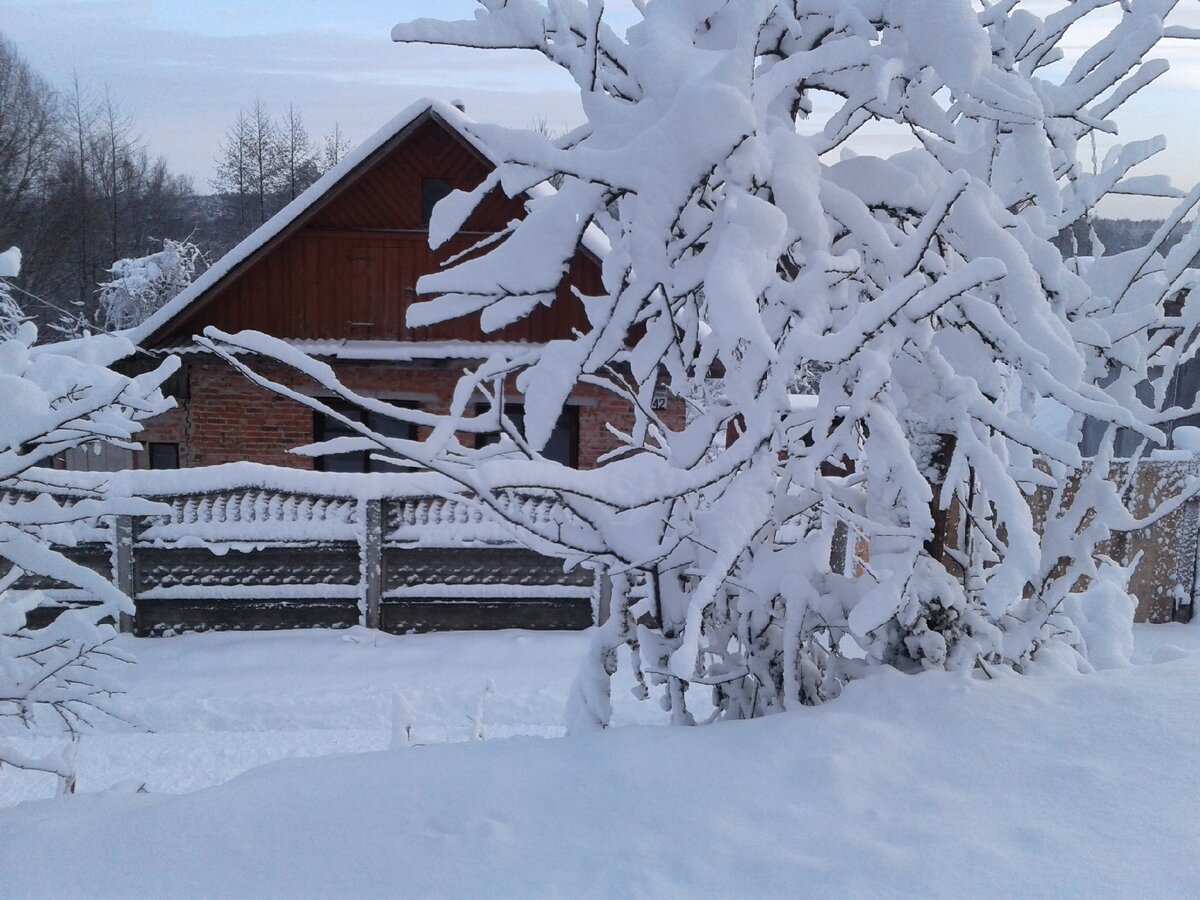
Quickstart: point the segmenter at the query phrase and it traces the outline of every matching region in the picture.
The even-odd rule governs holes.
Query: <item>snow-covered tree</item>
[[[112,370],[109,364],[133,352],[132,346],[122,338],[106,334],[78,340],[67,353],[54,345],[35,347],[36,327],[27,321],[0,342],[0,575],[0,769],[5,765],[53,772],[69,790],[73,776],[71,750],[36,757],[20,751],[9,740],[15,732],[30,729],[78,734],[100,716],[116,713],[111,701],[118,686],[104,662],[125,657],[110,644],[115,631],[108,622],[132,610],[130,601],[103,576],[68,559],[52,545],[73,544],[76,528],[107,516],[153,512],[157,506],[144,501],[107,499],[102,485],[81,486],[69,500],[49,492],[38,467],[64,451],[98,439],[127,445],[141,428],[139,422],[172,406],[158,388],[178,365],[174,357],[152,372],[131,379]],[[30,628],[26,615],[37,607],[54,604],[40,591],[17,589],[23,576],[40,576],[85,590],[94,603],[63,611],[50,625]]]
[[[452,194],[434,210],[430,243],[442,245],[490,190],[529,195],[526,217],[417,287],[432,298],[408,310],[415,327],[478,313],[485,330],[499,329],[550,302],[581,241],[603,246],[603,295],[582,297],[591,327],[572,338],[496,354],[462,379],[446,414],[398,409],[340,386],[331,369],[261,335],[209,333],[209,343],[258,381],[342,420],[361,437],[308,449],[312,453],[367,446],[449,476],[534,548],[609,571],[614,602],[577,693],[580,724],[607,722],[608,682],[623,643],[679,722],[691,722],[686,689],[710,684],[719,716],[744,717],[826,700],[871,665],[982,670],[1102,661],[1096,649],[1132,620],[1125,572],[1096,551],[1113,530],[1135,527],[1109,469],[1117,430],[1160,443],[1171,367],[1195,351],[1197,308],[1166,319],[1162,298],[1179,287],[1200,240],[1196,229],[1165,258],[1152,246],[1087,267],[1064,260],[1051,241],[1110,192],[1179,196],[1163,179],[1128,174],[1164,146],[1160,138],[1115,146],[1096,167],[1080,163],[1079,144],[1116,128],[1111,115],[1167,67],[1145,57],[1164,36],[1196,36],[1163,23],[1175,0],[1096,0],[1036,5],[945,0],[635,0],[636,21],[621,33],[608,26],[604,0],[482,0],[474,21],[399,24],[396,41],[535,50],[575,78],[588,122],[555,141],[527,130],[471,126],[504,163],[473,192]],[[627,402],[633,422],[603,468],[579,473],[546,460],[540,453],[576,384],[603,389]],[[283,358],[350,402],[433,430],[424,443],[389,438],[249,369],[236,346]],[[854,153],[867,126],[912,147],[888,158]],[[516,495],[550,491],[562,509],[550,522],[525,517]],[[1066,36],[1092,17],[1105,36],[1068,61]],[[1107,432],[1097,459],[1085,465],[1078,443],[1086,417]],[[689,408],[685,423],[663,418],[652,400],[663,384]],[[505,417],[502,394],[515,388],[525,396],[523,429]],[[1051,403],[1069,424],[1059,434],[1037,427],[1035,413]],[[1028,498],[1038,487],[1051,495],[1045,523],[1035,523]],[[507,440],[478,450],[460,435],[499,429]],[[1193,191],[1170,224],[1200,202]],[[482,396],[491,408],[468,417]]]
[[[18,275],[20,266],[20,251],[14,247],[0,253],[0,339],[6,339],[13,336],[25,317],[21,308],[12,295],[8,280]]]
[[[189,241],[176,241],[165,238],[162,250],[139,258],[117,260],[109,270],[110,279],[99,286],[99,313],[103,327],[111,331],[125,329],[138,324],[188,286],[205,264],[203,253],[197,246]]]

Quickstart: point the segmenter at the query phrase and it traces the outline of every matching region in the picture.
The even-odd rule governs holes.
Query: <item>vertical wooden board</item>
[[[393,237],[385,242],[383,249],[383,279],[381,321],[382,338],[389,340],[398,340],[400,331],[398,318],[400,307],[399,247],[397,239]]]
[[[327,298],[327,274],[325,260],[327,236],[314,234],[307,249],[308,258],[306,262],[306,267],[310,274],[309,296],[311,305],[306,329],[308,337],[317,338],[321,336]]]
[[[377,236],[371,241],[372,265],[372,290],[370,302],[372,327],[371,336],[372,340],[384,340],[392,338],[392,334],[388,327],[386,248],[387,240],[381,236]]]
[[[369,247],[355,241],[346,246],[344,260],[344,278],[339,286],[340,324],[343,333],[352,339],[364,339],[369,337],[370,319],[369,301],[372,261]]]
[[[346,240],[332,236],[325,246],[325,257],[323,261],[326,295],[322,307],[322,320],[321,337],[345,336],[345,332],[339,326],[340,321],[344,319],[341,294],[345,279],[345,260],[348,249]]]
[[[316,260],[314,250],[315,240],[311,234],[302,234],[297,242],[300,257],[301,287],[303,314],[301,322],[301,337],[312,337],[314,333],[313,324],[317,309],[318,292],[316,282]]]
[[[350,263],[351,240],[344,236],[340,236],[332,243],[332,258],[330,262],[331,281],[330,288],[330,300],[327,307],[329,313],[327,325],[323,337],[351,337],[345,323],[351,318],[347,315],[346,291],[347,282],[351,276]]]
[[[247,287],[251,280],[247,278],[234,285],[229,295],[229,301],[221,311],[222,315],[218,323],[224,330],[231,332],[237,331],[239,324],[246,321],[246,301]]]
[[[494,191],[483,200],[451,247],[431,254],[421,222],[421,180],[428,177],[445,179],[458,189],[473,189],[491,167],[455,133],[433,118],[416,124],[409,133],[383,150],[351,183],[337,187],[297,232],[270,244],[171,326],[172,331],[161,335],[162,341],[184,341],[210,323],[229,331],[251,328],[281,337],[340,338],[362,337],[347,331],[343,282],[346,272],[340,244],[351,230],[413,230],[397,237],[395,256],[380,263],[387,268],[381,283],[369,285],[370,303],[384,311],[364,319],[378,323],[369,336],[377,339],[442,340],[546,340],[569,335],[571,325],[582,321],[577,302],[563,292],[552,308],[535,310],[528,318],[499,333],[483,334],[476,315],[410,331],[402,319],[413,298],[408,293],[420,276],[438,270],[437,262],[523,214],[523,202]]]
[[[408,340],[408,328],[406,318],[408,308],[412,300],[412,292],[415,279],[414,271],[413,242],[409,239],[402,239],[397,244],[397,323],[396,334],[398,340]]]
[[[338,310],[337,287],[340,281],[338,256],[345,253],[341,242],[336,236],[322,236],[319,256],[320,278],[320,291],[321,295],[318,305],[319,313],[316,337],[325,338],[337,336],[338,332],[334,327]]]
[[[283,254],[278,252],[269,255],[264,259],[262,282],[254,293],[262,300],[271,297],[278,309],[274,310],[275,328],[276,332],[284,336],[289,336],[294,332],[289,326],[289,317],[285,298],[281,296],[280,283],[280,266]],[[253,295],[246,298],[248,304],[252,304],[255,299]]]
[[[291,336],[300,337],[303,333],[304,307],[301,287],[302,259],[300,241],[294,239],[286,243],[284,256],[285,262],[283,275],[284,279],[284,290],[291,313]]]

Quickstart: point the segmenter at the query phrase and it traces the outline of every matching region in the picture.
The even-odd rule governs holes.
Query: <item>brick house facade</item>
[[[494,333],[483,332],[476,316],[423,328],[408,327],[404,311],[416,297],[415,282],[446,259],[525,213],[523,203],[494,190],[441,251],[429,250],[428,225],[431,204],[452,189],[472,190],[495,167],[461,111],[436,101],[422,101],[400,114],[304,194],[243,241],[184,292],[131,333],[134,341],[151,354],[179,352],[184,364],[170,386],[179,407],[149,422],[135,468],[204,466],[243,460],[290,467],[368,468],[367,454],[316,461],[287,451],[325,437],[322,418],[304,406],[253,385],[225,362],[200,350],[191,339],[210,324],[231,332],[248,328],[286,339],[332,365],[347,386],[362,394],[438,411],[446,408],[462,368],[486,357],[493,343],[544,343],[588,326],[573,287],[586,293],[600,291],[599,262],[585,241],[551,305],[540,307],[524,320]],[[614,445],[605,425],[628,429],[631,415],[625,405],[599,390],[581,387],[570,398],[559,444],[565,462],[591,468]],[[263,373],[302,392],[321,395],[317,386],[289,368],[268,363]],[[673,401],[669,416],[682,415]]]

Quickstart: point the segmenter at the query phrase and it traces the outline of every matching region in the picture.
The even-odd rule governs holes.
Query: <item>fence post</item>
[[[593,586],[593,610],[594,624],[598,626],[607,623],[611,613],[612,589],[612,581],[606,566],[594,571],[595,580]]]
[[[365,501],[364,520],[364,534],[361,546],[363,590],[365,603],[363,624],[368,628],[379,629],[381,624],[382,569],[383,503],[381,499],[370,499]]]
[[[134,553],[134,537],[133,518],[129,516],[116,516],[114,526],[114,574],[117,588],[129,598],[136,607]],[[118,629],[122,633],[133,633],[136,616],[121,611],[119,615]]]

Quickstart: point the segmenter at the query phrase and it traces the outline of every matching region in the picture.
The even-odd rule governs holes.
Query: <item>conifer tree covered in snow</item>
[[[608,26],[604,0],[482,0],[474,21],[402,23],[393,39],[464,47],[533,49],[572,75],[588,121],[555,141],[528,130],[470,126],[503,164],[473,193],[454,192],[434,210],[430,243],[443,244],[489,190],[528,195],[527,216],[474,255],[422,280],[407,321],[417,327],[476,313],[494,331],[549,303],[581,241],[603,249],[603,295],[582,297],[591,327],[571,339],[497,353],[461,381],[448,414],[397,409],[344,388],[328,368],[260,335],[209,333],[209,343],[258,380],[337,417],[338,411],[250,372],[237,346],[280,357],[368,410],[433,429],[424,443],[387,437],[341,415],[363,445],[448,475],[534,548],[608,570],[613,606],[576,693],[579,724],[604,724],[609,716],[608,681],[623,643],[678,722],[691,722],[686,690],[711,685],[718,715],[739,718],[826,700],[872,665],[955,669],[1110,664],[1132,617],[1125,572],[1096,551],[1113,530],[1136,527],[1108,473],[1117,429],[1160,443],[1163,425],[1181,412],[1163,408],[1173,367],[1195,352],[1197,309],[1166,318],[1163,298],[1183,286],[1200,238],[1195,229],[1165,257],[1152,245],[1088,265],[1065,261],[1051,241],[1110,192],[1179,196],[1164,179],[1129,174],[1164,146],[1159,138],[1115,146],[1095,169],[1078,152],[1095,131],[1115,132],[1114,113],[1167,67],[1147,56],[1161,39],[1197,36],[1164,23],[1175,0],[1105,0],[1032,4],[943,0],[635,0],[638,20],[621,34]],[[625,400],[633,421],[603,468],[576,473],[541,456],[571,388],[585,383]],[[855,135],[868,125],[906,138],[913,148],[887,158],[854,154]],[[513,496],[542,490],[560,498],[563,512],[551,522],[524,518]],[[1094,16],[1107,32],[1095,45],[1066,60],[1066,34]],[[1107,430],[1098,458],[1086,466],[1077,447],[1085,417]],[[652,400],[663,385],[689,408],[685,423],[664,419]],[[1070,426],[1057,435],[1036,427],[1035,412],[1046,403],[1061,409]],[[505,416],[502,394],[515,386],[526,402],[523,429]],[[1028,497],[1038,487],[1052,496],[1045,522],[1035,525]],[[499,429],[507,439],[479,450],[459,435]],[[1163,228],[1182,220],[1200,199],[1193,191]],[[309,451],[349,450],[353,438]],[[491,408],[469,418],[481,396]]]
[[[109,270],[110,280],[101,283],[98,297],[101,323],[106,330],[114,331],[132,327],[140,323],[189,285],[205,264],[203,253],[197,246],[189,241],[176,241],[165,238],[162,250],[142,257],[117,260]]]
[[[151,372],[129,379],[108,366],[133,351],[122,337],[101,335],[74,341],[67,352],[53,345],[35,347],[36,327],[26,321],[0,341],[0,546],[0,764],[53,772],[69,790],[73,775],[70,749],[38,757],[20,751],[5,738],[23,729],[78,734],[100,716],[115,713],[111,700],[119,685],[106,670],[106,662],[124,657],[109,644],[115,631],[106,621],[133,610],[130,603],[105,577],[68,559],[51,544],[71,545],[78,527],[92,525],[105,516],[154,512],[155,505],[139,500],[111,500],[96,484],[80,488],[68,501],[49,492],[39,466],[64,451],[98,439],[127,445],[141,428],[139,422],[172,406],[158,388],[178,364],[173,357]],[[18,590],[22,576],[38,576],[77,587],[93,602],[61,613],[51,624],[36,629],[28,624],[27,612],[54,602],[40,590]]]

